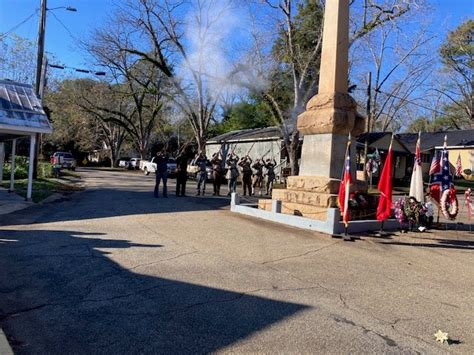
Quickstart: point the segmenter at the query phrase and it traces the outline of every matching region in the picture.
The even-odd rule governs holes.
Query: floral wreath
[[[455,220],[457,216],[459,209],[458,202],[455,191],[454,189],[448,189],[443,192],[442,193],[440,201],[440,205],[442,213],[447,219],[451,220]]]
[[[404,207],[404,211],[408,219],[414,221],[418,224],[420,221],[420,216],[425,214],[426,210],[421,202],[420,202],[414,197],[408,197],[405,201]]]

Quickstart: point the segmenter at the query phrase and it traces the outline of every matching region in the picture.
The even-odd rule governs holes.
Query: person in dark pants
[[[275,178],[275,173],[274,168],[275,170],[276,162],[274,158],[271,160],[272,159],[267,159],[266,163],[264,165],[267,171],[266,174],[266,195],[271,195],[272,193],[273,185]]]
[[[183,197],[186,196],[186,192],[187,170],[188,161],[187,156],[185,152],[181,152],[176,159],[177,168],[176,185],[176,196],[181,197],[179,196]]]
[[[252,159],[247,155],[246,157],[242,157],[240,163],[239,161],[239,165],[242,169],[242,176],[243,192],[243,196],[246,196],[248,190],[249,195],[252,195],[252,170],[251,166],[252,162]]]
[[[228,181],[228,196],[232,196],[231,195],[232,192],[236,192],[237,180],[237,179],[240,174],[238,168],[239,157],[235,154],[233,152],[228,155],[228,158],[226,162],[228,170],[227,169],[226,177]]]
[[[220,152],[214,154],[211,161],[213,173],[213,185],[214,191],[213,195],[218,196],[220,196],[220,188],[222,180],[223,172],[223,162],[220,155],[221,154]]]
[[[252,194],[255,195],[256,193],[256,189],[258,186],[259,190],[259,195],[263,194],[262,193],[263,173],[263,164],[260,159],[257,159],[255,163],[251,166],[254,170],[252,186],[253,187]]]
[[[169,157],[166,151],[162,151],[154,158],[154,163],[156,163],[156,181],[155,185],[154,194],[155,198],[159,198],[159,187],[161,180],[163,183],[163,197],[167,198],[167,166]]]
[[[202,189],[202,194],[204,197],[207,178],[207,173],[206,168],[208,161],[205,155],[202,152],[197,155],[196,156],[194,160],[192,165],[194,165],[198,167],[198,171],[196,176],[197,182],[197,191],[196,196],[202,195],[201,194],[201,187]]]

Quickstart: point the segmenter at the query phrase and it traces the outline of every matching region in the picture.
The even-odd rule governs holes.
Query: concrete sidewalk
[[[13,192],[11,193],[6,189],[0,187],[0,216],[3,215],[26,208],[35,204],[33,202],[25,201],[25,199]]]

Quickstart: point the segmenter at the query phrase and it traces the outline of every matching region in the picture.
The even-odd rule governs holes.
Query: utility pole
[[[38,34],[38,45],[37,60],[36,73],[35,92],[38,96],[40,95],[42,78],[43,62],[44,57],[45,35],[46,20],[47,0],[41,0],[41,8],[39,25]]]
[[[366,167],[367,163],[368,149],[368,142],[371,124],[371,87],[372,75],[370,71],[368,74],[367,81],[368,81],[367,92],[366,115],[367,116],[366,123],[366,135],[364,147],[364,167],[363,165],[364,173],[364,178],[366,182],[368,179],[368,173]]]
[[[47,0],[41,0],[41,8],[39,25],[38,32],[38,42],[37,63],[36,70],[35,93],[39,98],[41,103],[43,99],[43,91],[42,84],[44,86],[43,67],[45,40],[46,15],[47,7]],[[41,144],[41,134],[36,133],[36,138],[35,140],[36,144],[35,148],[33,174],[33,179],[37,179],[38,156]]]

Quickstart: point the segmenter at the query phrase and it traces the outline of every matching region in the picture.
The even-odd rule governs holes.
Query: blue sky
[[[87,67],[83,53],[78,49],[73,37],[85,38],[91,30],[107,20],[118,0],[48,0],[48,9],[63,6],[72,6],[77,8],[78,12],[71,12],[61,9],[50,11],[47,18],[46,43],[46,51],[53,54],[62,63],[70,66],[81,67]],[[430,0],[428,1],[435,9],[435,23],[446,23],[451,30],[468,18],[474,18],[474,0]],[[34,13],[40,7],[40,0],[0,0],[0,33],[8,31]],[[29,39],[36,43],[39,15],[36,14],[14,31],[18,35]],[[439,33],[443,39],[447,33]]]

